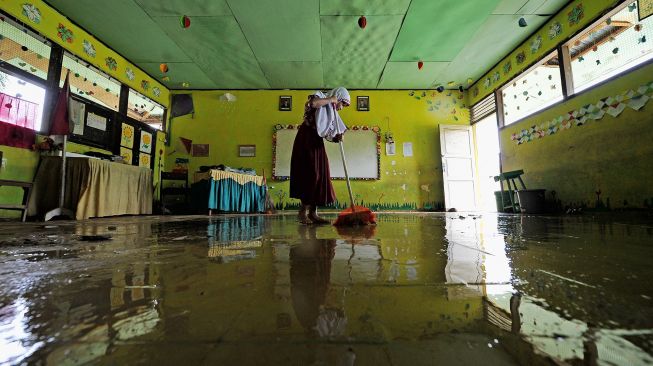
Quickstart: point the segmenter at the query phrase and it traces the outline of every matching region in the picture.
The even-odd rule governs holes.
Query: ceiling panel
[[[418,67],[416,62],[388,62],[383,73],[381,80],[378,87],[382,89],[424,89],[437,87],[437,83],[445,84],[447,82],[437,79],[442,77],[443,71],[448,66],[449,62],[425,62],[421,70]]]
[[[196,17],[193,21],[193,25],[187,29],[181,29],[177,17],[152,17],[178,45],[182,45],[184,50],[207,76],[215,83],[215,88],[243,89],[248,88],[269,88],[269,85],[240,28],[233,16],[224,16],[220,17]]]
[[[324,83],[329,87],[344,85],[351,88],[375,88],[380,78],[381,73],[390,53],[400,27],[403,16],[369,16],[368,25],[365,29],[360,29],[357,24],[357,16],[321,16],[322,53],[324,72]]]
[[[516,14],[525,4],[529,2],[529,0],[501,0],[492,13],[497,15],[508,14]]]
[[[532,15],[523,15],[529,25],[527,28],[520,28],[517,21],[522,15],[491,15],[481,26],[477,32],[468,42],[447,68],[445,72],[450,81],[454,81],[458,84],[467,84],[467,79],[477,80],[492,66],[498,62],[521,43],[521,39],[527,38],[530,33],[546,21],[546,18]],[[505,30],[512,26],[511,33],[522,37],[505,37]]]
[[[536,10],[535,14],[554,14],[558,12],[561,8],[569,2],[568,0],[547,0]]]
[[[468,40],[475,34],[479,27],[496,7],[500,0],[441,0],[437,1],[429,0],[413,0],[391,56],[391,61],[450,61],[458,54]],[[437,21],[434,23],[434,14],[437,14]]]
[[[323,78],[323,72],[321,62],[261,62],[261,66],[271,88],[282,88],[305,89],[305,88],[318,89],[324,87]]]
[[[184,88],[183,83],[186,82],[190,84],[190,88],[195,89],[209,89],[214,87],[214,83],[196,64],[191,62],[192,63],[167,63],[169,70],[165,75],[160,72],[160,63],[140,63],[137,65],[149,74],[155,77],[163,84],[167,87],[173,89],[180,89]],[[169,81],[162,80],[163,76],[169,77]]]
[[[401,15],[405,14],[411,1],[409,0],[395,0],[391,1],[383,0],[350,0],[346,1],[338,0],[320,0],[320,15],[354,15],[358,16],[365,15],[366,17],[372,15]]]
[[[162,31],[138,5],[131,0],[115,0],[99,2],[95,0],[49,0],[50,4],[132,62],[186,62],[190,61],[189,57]],[[175,18],[178,25],[179,19]]]
[[[321,51],[319,5],[319,0],[278,0],[267,2],[263,2],[256,0],[231,0],[229,4],[249,43],[259,61],[321,61]]]
[[[181,17],[182,15],[193,16],[217,16],[232,15],[229,7],[225,0],[194,0],[190,1],[168,0],[134,0],[151,16],[174,16]],[[191,23],[192,26],[192,18]]]

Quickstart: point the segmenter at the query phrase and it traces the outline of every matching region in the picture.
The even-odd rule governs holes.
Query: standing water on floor
[[[148,217],[37,224],[0,224],[0,364],[78,365],[85,364],[361,365],[484,364],[604,364],[643,365],[653,363],[653,266],[653,219],[628,220],[616,217],[552,217],[413,213],[409,214],[380,214],[377,227],[340,228],[298,225],[294,216]]]

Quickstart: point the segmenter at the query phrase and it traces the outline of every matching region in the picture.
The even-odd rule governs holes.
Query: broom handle
[[[343,163],[343,166],[345,174],[347,186],[351,204],[352,210],[353,213],[354,211],[354,203],[352,191],[349,178],[344,150],[343,143],[341,139],[339,143],[340,147],[340,150]]]

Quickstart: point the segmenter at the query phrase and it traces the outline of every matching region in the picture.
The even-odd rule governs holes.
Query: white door
[[[440,125],[440,136],[445,198],[445,205],[447,209],[455,208],[458,211],[473,211],[477,209],[476,196],[475,162],[474,158],[472,126],[448,125]]]

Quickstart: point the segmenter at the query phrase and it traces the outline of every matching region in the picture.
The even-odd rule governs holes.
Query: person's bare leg
[[[311,205],[309,211],[308,218],[312,221],[317,224],[324,224],[329,223],[329,221],[318,216],[317,211],[317,206],[313,205]]]
[[[310,207],[311,206],[303,203],[303,201],[300,205],[300,208],[298,214],[298,221],[302,224],[310,224],[313,222],[309,219],[308,215],[308,211]]]

